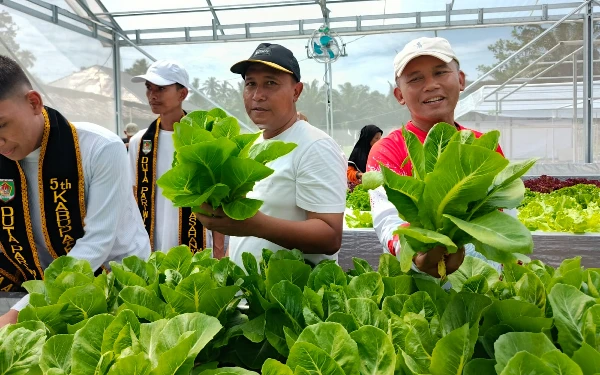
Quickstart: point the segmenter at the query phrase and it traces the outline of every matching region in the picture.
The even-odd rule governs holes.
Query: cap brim
[[[147,81],[159,86],[166,86],[171,85],[176,83],[176,82],[165,79],[157,75],[152,73],[148,73],[148,74],[132,77],[131,82],[138,83]]]
[[[442,53],[433,52],[429,51],[424,51],[422,52],[418,52],[411,55],[406,59],[402,65],[396,68],[395,77],[397,78],[401,75],[403,71],[410,61],[418,57],[423,56],[431,56],[437,58],[445,63],[449,63],[456,58]]]
[[[260,63],[281,71],[294,75],[293,72],[277,64],[267,61],[258,60],[254,60],[250,59],[251,60],[244,60],[237,63],[233,65],[229,70],[233,73],[244,75],[250,64],[255,63]]]

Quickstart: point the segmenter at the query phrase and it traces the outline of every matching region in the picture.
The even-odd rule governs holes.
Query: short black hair
[[[14,94],[16,90],[24,86],[31,90],[33,88],[26,74],[16,61],[6,56],[0,55],[0,100],[5,100]]]
[[[185,86],[179,83],[175,83],[177,90],[181,90],[181,89],[185,88]]]

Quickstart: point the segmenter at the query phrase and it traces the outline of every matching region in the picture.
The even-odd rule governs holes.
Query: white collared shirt
[[[150,254],[150,243],[131,189],[131,179],[128,166],[127,152],[122,140],[115,134],[100,126],[89,123],[73,123],[78,137],[84,175],[86,214],[84,221],[84,236],[78,240],[69,253],[69,256],[89,261],[92,269],[96,270],[102,265],[108,266],[109,261],[120,261],[126,257],[134,255],[146,260]],[[41,225],[41,215],[39,201],[38,172],[40,149],[37,149],[19,162],[25,173],[28,185],[29,206],[34,238],[42,268],[45,269],[53,260],[46,246]],[[20,311],[27,305],[29,297],[25,297],[12,308]]]

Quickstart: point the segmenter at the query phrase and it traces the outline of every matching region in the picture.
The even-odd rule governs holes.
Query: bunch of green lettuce
[[[473,243],[476,249],[489,259],[504,263],[513,261],[521,254],[532,253],[533,243],[530,231],[517,219],[498,211],[517,207],[523,198],[525,190],[521,177],[535,163],[535,159],[512,163],[496,152],[500,135],[498,131],[491,131],[476,139],[473,132],[466,130],[458,131],[452,124],[438,123],[430,130],[424,143],[420,142],[416,135],[405,128],[401,129],[409,152],[406,162],[412,163],[412,176],[401,176],[382,165],[381,172],[384,187],[389,200],[396,207],[401,218],[411,225],[399,228],[395,233],[399,235],[401,247],[400,258],[403,271],[410,270],[413,256],[418,252],[425,252],[438,245],[446,247],[448,253],[454,253],[467,243]],[[439,265],[440,276],[445,276],[445,265],[442,259]]]
[[[531,193],[519,208],[518,217],[531,231],[539,230],[549,232],[569,232],[573,233],[600,232],[600,188],[594,185],[586,184],[581,184],[560,189],[547,194],[543,193]]]
[[[226,215],[237,220],[243,220],[255,215],[263,203],[259,200],[246,198],[246,194],[252,190],[256,182],[265,178],[272,174],[274,170],[264,165],[289,153],[295,148],[295,144],[274,140],[268,140],[255,144],[261,133],[247,134],[240,134],[240,126],[235,118],[227,116],[223,110],[216,108],[209,111],[195,111],[190,113],[179,122],[174,124],[174,143],[176,156],[172,168],[156,182],[163,190],[163,195],[173,202],[176,207],[191,207],[197,212],[203,212],[201,206],[206,202],[214,209],[221,207]]]
[[[334,261],[325,261],[313,268],[305,264],[299,251],[282,251],[275,253],[265,250],[259,263],[251,254],[244,254],[244,266],[248,272],[241,285],[248,300],[248,323],[243,325],[228,353],[241,374],[246,368],[261,370],[263,374],[320,374],[327,375],[398,374],[465,375],[498,374],[592,375],[600,372],[600,307],[599,302],[600,274],[597,269],[582,270],[580,257],[566,260],[556,270],[537,260],[525,265],[507,263],[502,276],[482,259],[467,257],[459,270],[449,276],[453,289],[448,292],[441,288],[440,280],[421,274],[402,272],[400,262],[390,254],[382,254],[376,271],[364,259],[353,258],[355,269],[345,273]]]
[[[367,189],[361,185],[357,185],[352,192],[347,193],[346,203],[346,207],[347,207],[353,210],[367,211],[371,211],[370,199],[369,194]]]
[[[346,223],[349,228],[373,228],[373,220],[372,216],[370,212],[362,212],[359,210],[353,210],[353,214],[346,214],[345,217]]]
[[[264,249],[259,261],[250,253],[243,253],[244,271],[228,259],[212,260],[209,249],[194,255],[184,246],[172,249],[168,254],[154,253],[147,262],[133,257],[112,264],[113,272],[94,277],[88,264],[66,256],[58,259],[47,269],[45,281],[26,282],[33,303],[20,313],[18,324],[0,328],[0,375],[80,375],[210,375],[223,374],[256,375],[259,369],[263,375],[321,374],[326,375],[421,375],[470,375],[493,374],[592,375],[600,373],[600,268],[582,269],[581,258],[567,259],[556,269],[536,260],[524,265],[506,263],[502,275],[481,259],[467,257],[458,271],[448,277],[452,284],[450,292],[442,289],[439,279],[413,272],[403,273],[399,261],[390,254],[381,254],[377,270],[363,259],[353,258],[354,269],[346,272],[335,262],[328,260],[311,267],[298,250],[273,252]],[[243,296],[249,304],[237,307]]]
[[[147,262],[133,256],[125,258],[122,263],[111,262],[112,271],[95,277],[89,263],[66,256],[58,258],[45,271],[44,280],[28,281],[23,284],[30,296],[30,304],[18,314],[18,324],[5,331],[16,337],[4,337],[0,329],[0,374],[154,374],[158,375],[190,373],[192,368],[216,367],[221,350],[228,342],[230,335],[228,328],[245,321],[236,308],[242,297],[238,295],[240,288],[234,282],[246,274],[227,258],[220,260],[212,259],[210,249],[193,254],[187,246],[178,246],[167,253],[155,252]],[[41,367],[41,372],[27,372],[23,369]],[[197,358],[201,350],[205,353],[201,358]]]

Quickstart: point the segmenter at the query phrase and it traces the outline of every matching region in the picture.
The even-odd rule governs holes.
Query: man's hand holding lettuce
[[[172,169],[160,178],[157,183],[163,190],[166,197],[173,201],[176,207],[191,207],[197,212],[206,213],[215,209],[235,220],[244,220],[254,216],[262,205],[262,201],[246,198],[246,194],[252,190],[256,182],[272,174],[273,170],[265,164],[291,152],[297,145],[274,140],[267,140],[258,144],[253,144],[259,137],[261,133],[247,134],[240,134],[240,126],[235,118],[227,116],[225,112],[219,109],[208,111],[195,111],[186,116],[178,123],[174,123],[174,135],[176,158]]]
[[[399,214],[409,225],[399,227],[395,233],[399,236],[401,250],[399,256],[404,273],[410,269],[414,258],[433,249],[437,252],[445,250],[438,259],[438,276],[445,277],[446,273],[445,259],[451,254],[459,253],[465,244],[473,243],[476,250],[489,259],[502,263],[515,261],[533,250],[533,243],[530,231],[515,218],[500,212],[500,209],[509,209],[517,207],[523,198],[525,189],[520,177],[534,164],[535,160],[511,163],[495,151],[499,140],[499,132],[493,130],[477,139],[471,131],[458,131],[454,126],[440,122],[431,129],[423,145],[412,132],[403,129],[409,154],[407,161],[411,162],[413,170],[412,177],[399,175],[382,165],[382,172],[368,172],[363,177],[363,181],[374,181],[371,188],[377,185],[377,179],[382,178],[387,197],[397,209]],[[435,271],[426,266],[422,270],[435,275]]]

